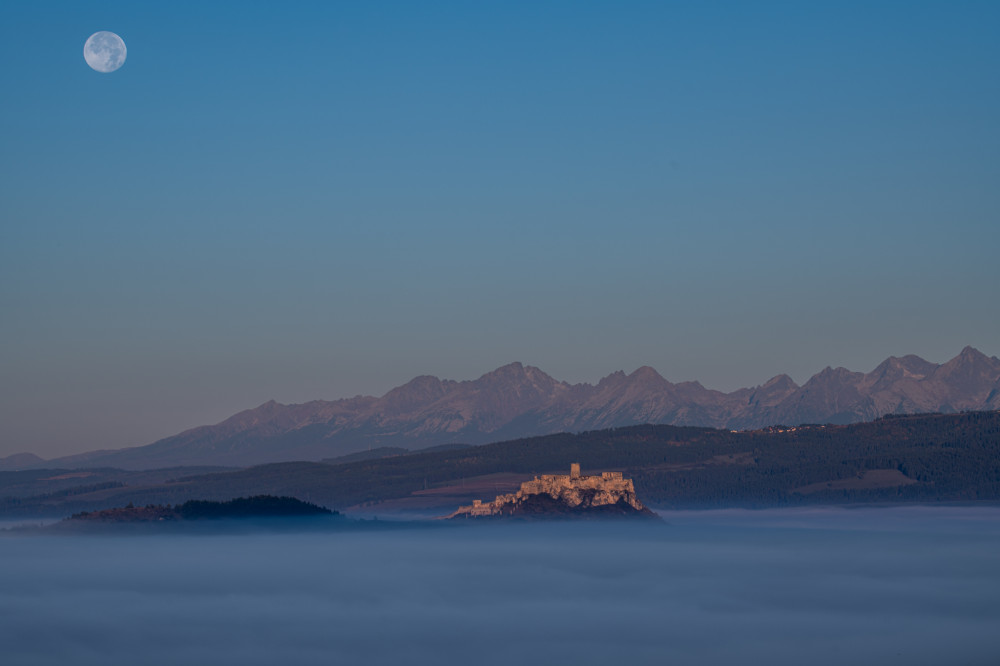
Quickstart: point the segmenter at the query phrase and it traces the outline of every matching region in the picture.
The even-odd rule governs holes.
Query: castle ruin
[[[569,510],[582,510],[619,505],[626,505],[637,512],[650,513],[636,497],[632,480],[623,478],[622,472],[603,472],[599,475],[582,475],[579,463],[571,463],[569,475],[541,475],[522,483],[518,492],[498,496],[492,501],[475,500],[472,505],[462,506],[448,517],[483,517],[513,515],[526,504],[536,499],[548,499]]]

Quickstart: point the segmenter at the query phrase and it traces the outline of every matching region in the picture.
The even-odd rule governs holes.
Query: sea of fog
[[[612,524],[540,524],[328,533],[260,533],[223,535],[13,536],[0,537],[0,664],[565,664],[984,664],[1000,664],[1000,508],[891,508],[666,513],[666,525]]]

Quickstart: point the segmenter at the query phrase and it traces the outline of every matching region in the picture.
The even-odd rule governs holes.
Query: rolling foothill
[[[876,421],[849,425],[811,425],[743,431],[661,425],[647,425],[519,439],[485,445],[406,454],[353,462],[298,462],[265,464],[242,469],[171,469],[137,472],[103,467],[75,471],[44,469],[0,473],[0,516],[6,517],[57,516],[127,505],[178,504],[192,499],[220,501],[261,494],[290,497],[359,515],[447,515],[462,505],[512,492],[537,475],[562,474],[568,460],[580,461],[585,468],[622,473],[633,480],[636,495],[653,508],[781,507],[826,504],[919,503],[1000,501],[1000,411],[980,412],[882,417]]]

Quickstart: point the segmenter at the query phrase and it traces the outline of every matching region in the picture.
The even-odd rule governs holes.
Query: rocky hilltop
[[[657,518],[654,514],[637,499],[632,479],[624,479],[621,472],[604,472],[599,475],[581,475],[579,463],[572,463],[570,475],[542,475],[523,483],[516,493],[499,495],[491,502],[475,501],[472,505],[462,506],[446,518],[450,519],[467,518],[571,518],[636,517]]]
[[[272,401],[235,415],[218,424],[195,428],[146,446],[112,451],[97,451],[46,461],[21,455],[0,460],[0,470],[51,467],[117,467],[127,469],[148,469],[187,465],[247,465],[298,460],[317,460],[385,447],[416,449],[458,443],[475,445],[560,432],[577,432],[650,423],[743,430],[778,424],[826,423],[843,424],[872,420],[886,414],[943,413],[1000,409],[1000,360],[968,347],[944,364],[931,363],[915,356],[890,357],[869,373],[827,367],[800,386],[786,375],[779,375],[761,385],[728,393],[707,389],[697,382],[670,382],[648,366],[630,373],[615,372],[594,384],[570,384],[556,380],[537,368],[514,362],[469,381],[442,380],[431,376],[420,376],[378,398],[369,396],[287,405]]]

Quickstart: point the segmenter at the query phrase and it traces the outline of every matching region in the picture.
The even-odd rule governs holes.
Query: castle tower
[[[576,478],[580,478],[581,474],[580,473],[580,463],[571,463],[570,477],[575,479]]]

